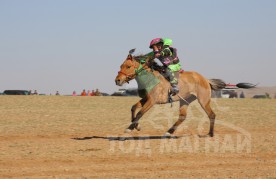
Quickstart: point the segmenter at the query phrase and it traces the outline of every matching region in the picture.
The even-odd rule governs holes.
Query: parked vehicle
[[[4,95],[30,95],[30,92],[27,90],[6,90],[2,93],[4,93]]]
[[[111,96],[107,93],[103,93],[104,92],[100,93],[103,95],[101,96]]]
[[[119,89],[119,90],[115,92],[112,94],[110,95],[113,96],[138,96],[138,92],[137,89]]]

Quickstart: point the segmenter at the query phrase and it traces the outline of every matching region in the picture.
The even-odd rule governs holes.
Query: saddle
[[[167,77],[165,73],[165,69],[166,67],[158,65],[158,64],[154,62],[151,66],[151,69],[159,72],[163,77],[169,81],[169,78]],[[179,79],[179,73],[183,73],[185,71],[182,69],[178,70],[180,71],[173,72],[175,77],[177,78],[178,81]]]

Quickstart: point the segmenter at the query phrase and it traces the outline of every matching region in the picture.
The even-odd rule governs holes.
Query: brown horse
[[[165,135],[172,135],[177,128],[186,118],[188,105],[197,98],[201,106],[207,114],[210,120],[210,129],[208,135],[213,137],[214,133],[214,125],[216,116],[210,106],[211,98],[211,89],[216,90],[222,89],[227,85],[221,80],[217,79],[213,79],[209,80],[205,78],[197,72],[183,72],[179,73],[178,86],[180,90],[178,94],[170,97],[174,101],[180,101],[179,113],[179,117],[173,126],[169,129]],[[132,106],[131,111],[132,117],[130,126],[126,130],[125,132],[129,132],[135,129],[140,130],[139,119],[155,104],[163,104],[168,103],[169,93],[171,86],[167,79],[157,71],[153,70],[149,67],[152,60],[147,58],[144,64],[140,62],[141,56],[133,56],[129,54],[126,59],[121,66],[121,69],[118,74],[115,80],[117,86],[121,86],[125,83],[135,78],[137,74],[137,69],[142,66],[142,70],[146,70],[152,73],[159,78],[160,82],[143,98],[138,102]],[[139,108],[141,108],[139,112],[138,111]]]

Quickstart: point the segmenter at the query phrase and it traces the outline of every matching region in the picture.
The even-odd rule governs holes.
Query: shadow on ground
[[[122,141],[129,140],[143,140],[160,139],[177,139],[179,138],[189,136],[187,135],[183,135],[179,136],[128,136],[126,137],[122,136],[118,137],[114,137],[110,136],[111,137],[106,136],[108,137],[98,136],[91,136],[79,138],[71,138],[74,140],[84,140],[99,139],[103,139],[111,141],[114,140]]]

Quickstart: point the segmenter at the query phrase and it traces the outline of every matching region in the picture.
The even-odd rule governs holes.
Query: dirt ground
[[[170,139],[162,137],[164,133],[178,117],[178,103],[155,106],[144,116],[140,122],[142,128],[141,132],[135,131],[125,135],[124,130],[130,123],[130,107],[140,98],[132,97],[82,97],[60,96],[0,96],[0,178],[158,178],[276,178],[276,99],[213,99],[212,104],[214,110],[217,115],[214,138],[199,137],[199,134],[207,134],[209,125],[209,121],[206,115],[199,106],[197,102],[192,103],[189,109],[187,118]]]

